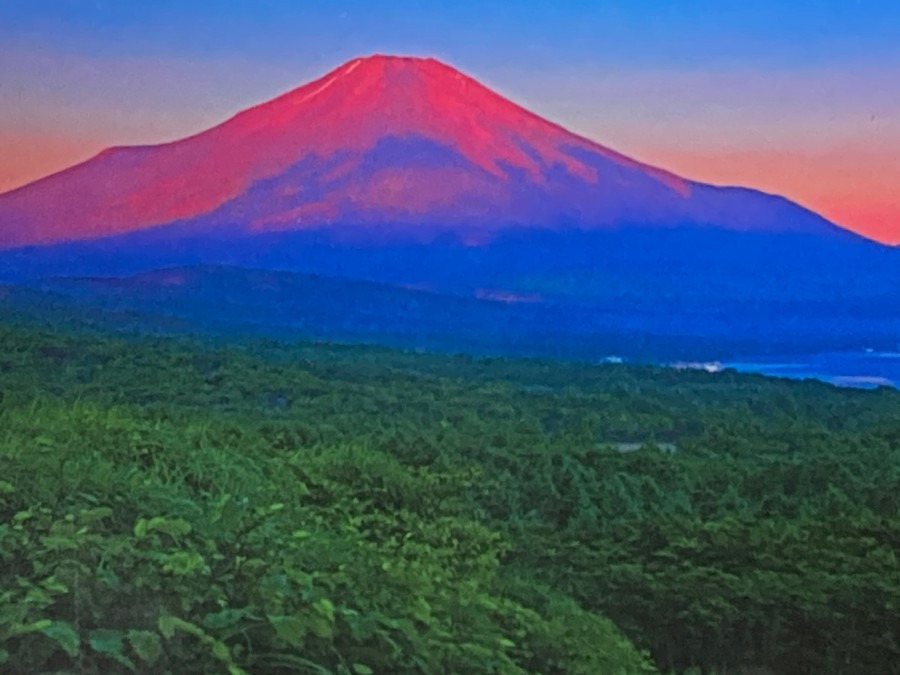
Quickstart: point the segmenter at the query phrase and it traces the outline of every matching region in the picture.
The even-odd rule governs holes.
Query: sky
[[[320,75],[347,60],[376,52],[438,57],[539,114],[621,152],[692,179],[725,185],[744,185],[787,196],[846,227],[889,243],[900,243],[900,6],[893,0],[756,0],[534,1],[316,0],[0,0],[0,193],[89,158],[107,146],[163,142],[189,135]]]

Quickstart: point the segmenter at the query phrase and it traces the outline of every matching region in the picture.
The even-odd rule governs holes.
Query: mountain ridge
[[[43,321],[81,322],[123,330],[189,334],[254,335],[293,339],[320,339],[462,353],[501,354],[597,361],[615,355],[630,360],[660,362],[676,359],[707,361],[761,354],[801,355],[824,350],[894,350],[900,316],[882,313],[877,306],[858,306],[849,322],[835,315],[834,305],[826,298],[813,303],[800,299],[760,305],[747,297],[718,304],[714,313],[687,297],[668,300],[669,312],[659,313],[657,301],[643,299],[621,303],[614,298],[598,299],[586,306],[560,304],[552,299],[529,298],[519,303],[500,286],[464,296],[329,275],[243,267],[199,264],[166,268],[120,277],[50,277],[30,282],[0,286],[0,312],[20,310]]]

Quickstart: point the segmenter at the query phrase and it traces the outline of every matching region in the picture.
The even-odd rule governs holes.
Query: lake
[[[753,372],[773,376],[795,379],[818,379],[840,386],[863,388],[875,388],[881,386],[900,387],[900,352],[884,352],[867,350],[859,352],[835,352],[806,355],[794,355],[782,357],[771,356],[735,361],[723,361],[721,365],[725,368],[732,368],[741,372]]]

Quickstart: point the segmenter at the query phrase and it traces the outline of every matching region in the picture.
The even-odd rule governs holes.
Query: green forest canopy
[[[900,392],[887,389],[866,392],[731,373],[712,374],[656,368],[409,354],[380,348],[267,342],[211,345],[185,339],[128,339],[5,324],[0,329],[0,658],[5,673],[82,672],[378,673],[455,672],[628,674],[645,672],[900,673],[900,518]]]

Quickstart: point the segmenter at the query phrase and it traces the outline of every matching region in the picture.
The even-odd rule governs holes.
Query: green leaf
[[[24,599],[25,604],[39,607],[42,609],[53,603],[51,597],[46,591],[36,587],[32,587],[28,591]]]
[[[15,488],[13,484],[8,482],[4,480],[0,480],[0,494],[6,494],[10,493],[15,492]]]
[[[310,618],[310,629],[319,637],[325,639],[333,637],[334,631],[333,627],[334,623],[335,608],[332,602],[325,598],[321,598],[312,604],[318,615]]]
[[[105,565],[97,567],[94,573],[97,580],[100,584],[112,590],[118,590],[121,584],[120,578],[113,569]]]
[[[46,625],[38,629],[45,635],[58,643],[69,656],[73,658],[77,656],[80,646],[80,639],[77,632],[69,623],[60,621],[48,621]],[[37,623],[45,623],[42,621]]]
[[[48,591],[59,593],[67,593],[69,590],[68,586],[58,580],[55,576],[51,576],[41,582],[41,586]]]
[[[323,598],[316,601],[313,606],[321,614],[327,618],[329,622],[334,622],[335,609],[333,604],[328,598]]]
[[[0,664],[2,664],[6,663],[9,659],[9,653],[6,649],[2,648],[0,648]]]
[[[242,516],[241,510],[231,495],[226,494],[218,499],[213,509],[212,523],[220,523],[226,530],[230,530],[238,525]]]
[[[163,517],[154,517],[147,523],[147,530],[155,530],[166,534],[174,538],[189,534],[192,530],[192,526],[186,521],[180,518],[170,519]]]
[[[276,615],[270,615],[268,618],[271,624],[275,629],[277,636],[282,640],[292,646],[297,647],[303,646],[308,627],[308,622],[298,617],[287,615],[282,616]]]
[[[55,535],[49,535],[41,537],[41,542],[46,549],[50,551],[58,551],[77,550],[80,546],[79,542],[74,537]]]
[[[89,644],[93,650],[106,656],[125,666],[131,670],[135,670],[135,666],[131,659],[126,656],[123,651],[124,645],[123,641],[124,635],[122,631],[110,629],[96,629],[90,632]]]
[[[215,658],[226,663],[230,663],[232,659],[231,653],[229,647],[223,642],[219,641],[215,641],[212,648],[212,653]]]
[[[164,517],[158,516],[150,519],[140,518],[136,521],[134,528],[134,535],[138,538],[142,538],[152,531],[157,531],[176,538],[189,534],[192,530],[192,525],[183,519],[179,518],[170,519]]]
[[[431,619],[431,608],[428,602],[424,598],[418,597],[414,605],[412,614],[414,618],[424,623],[428,623]]]
[[[80,511],[78,517],[81,522],[86,522],[88,523],[97,521],[110,516],[114,513],[112,508],[102,506],[94,508]]]
[[[156,633],[150,631],[130,630],[127,635],[130,644],[134,651],[141,660],[149,664],[155,663],[158,660],[162,653],[161,641]]]
[[[135,537],[139,538],[143,538],[147,534],[149,521],[144,518],[139,518],[136,522],[133,530]]]
[[[247,609],[240,609],[226,608],[216,612],[205,615],[201,622],[204,628],[212,630],[221,630],[232,627],[237,624],[244,618],[252,614],[251,610]]]
[[[167,638],[172,638],[176,630],[180,630],[201,638],[207,637],[205,632],[200,627],[196,625],[169,614],[162,614],[158,621],[158,627],[161,633]]]
[[[374,671],[366,665],[361,663],[353,663],[352,668],[353,672],[357,675],[373,675]]]
[[[205,568],[205,558],[195,551],[177,551],[164,556],[163,570],[181,576],[186,576]]]
[[[54,622],[49,619],[41,619],[30,624],[22,626],[13,632],[15,635],[41,631],[52,626]]]
[[[334,632],[332,623],[323,617],[312,617],[309,623],[309,626],[314,634],[319,638],[326,639],[333,637]]]
[[[33,511],[29,507],[29,509],[22,511],[16,513],[13,517],[13,521],[17,523],[23,522],[33,516]]]

